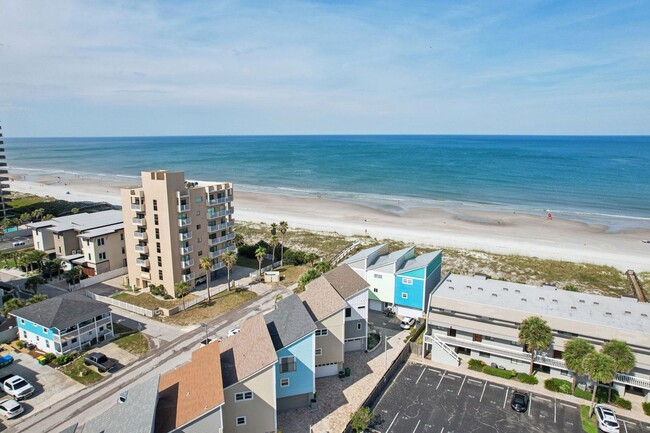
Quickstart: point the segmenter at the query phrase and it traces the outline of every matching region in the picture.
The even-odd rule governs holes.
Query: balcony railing
[[[191,208],[189,204],[181,204],[179,205],[178,206],[178,212],[185,212],[190,211]]]
[[[209,251],[209,257],[213,259],[215,258],[219,258],[222,254],[228,251],[235,251],[237,247],[233,246],[229,246],[229,247],[217,250],[218,251]]]
[[[179,227],[185,227],[190,225],[191,223],[191,218],[187,218],[183,219],[179,219],[178,221]]]
[[[148,272],[141,272],[141,278],[145,279],[146,280],[151,280],[151,274]]]
[[[234,221],[230,221],[222,224],[210,225],[208,225],[208,231],[209,233],[213,233],[217,231],[226,229],[233,226],[234,225]]]
[[[142,259],[138,258],[135,260],[136,264],[137,265],[143,267],[149,267],[149,260],[147,259]]]
[[[207,218],[210,220],[215,219],[220,217],[224,217],[232,214],[234,210],[233,208],[221,211],[207,214]]]
[[[137,204],[139,203],[131,203],[130,208],[131,210],[136,211],[143,211],[144,209],[144,205],[143,203]]]
[[[187,274],[183,274],[182,276],[182,280],[187,283],[195,278],[195,274],[194,273],[191,273]]]
[[[146,224],[146,220],[143,218],[133,218],[132,221],[134,225],[139,226],[145,226]]]
[[[224,242],[234,239],[235,235],[234,233],[233,233],[228,234],[228,235],[220,237],[208,239],[208,245],[213,246],[218,244]]]
[[[185,269],[193,266],[194,265],[194,261],[195,260],[191,259],[186,261],[181,261],[181,268]]]
[[[134,238],[137,239],[142,240],[146,240],[147,238],[147,233],[145,232],[135,231],[134,234]]]
[[[211,267],[211,271],[216,271],[225,267],[225,264],[221,262],[218,262]]]
[[[193,252],[193,246],[188,246],[186,247],[180,247],[180,253],[183,255],[189,254]]]
[[[135,252],[143,254],[148,254],[148,246],[141,245],[137,245],[134,247],[135,251]]]
[[[188,240],[192,238],[192,233],[190,232],[186,232],[188,233],[180,233],[179,236],[180,241],[184,241]]]
[[[230,197],[224,197],[220,198],[210,199],[207,202],[208,205],[211,206],[227,203],[232,201],[233,200],[233,196],[228,196]]]

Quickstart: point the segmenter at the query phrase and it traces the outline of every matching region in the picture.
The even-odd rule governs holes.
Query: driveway
[[[390,317],[386,316],[383,312],[373,311],[375,310],[369,310],[368,321],[372,329],[380,331],[382,335],[388,335],[389,338],[403,331],[400,327],[401,320],[395,316]]]
[[[153,344],[154,348],[160,347],[174,340],[190,330],[195,329],[196,326],[182,328],[166,324],[160,321],[136,314],[119,308],[114,306],[110,306],[113,317],[113,322],[121,324],[130,328],[141,332],[149,337]]]

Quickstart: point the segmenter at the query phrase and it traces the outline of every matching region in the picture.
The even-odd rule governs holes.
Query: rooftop
[[[269,335],[263,315],[259,314],[248,319],[241,324],[239,334],[223,339],[221,343],[221,366],[224,389],[254,374],[277,361],[276,351]]]
[[[394,263],[402,257],[407,254],[415,247],[408,247],[403,249],[378,257],[374,263],[368,265],[367,269],[373,269],[388,265]]]
[[[377,246],[364,249],[358,252],[349,258],[342,263],[346,264],[354,262],[365,259],[383,248],[387,246],[387,244],[382,244]]]
[[[115,402],[113,406],[102,414],[86,423],[82,431],[86,433],[153,433],[156,411],[156,404],[158,397],[159,376],[157,375],[144,382],[134,386],[127,391],[126,400],[122,403]]]
[[[321,321],[342,310],[346,307],[347,303],[345,301],[325,278],[322,276],[307,284],[306,290],[298,295],[303,302],[313,321]]]
[[[216,341],[193,351],[191,361],[161,376],[158,390],[159,394],[155,421],[156,433],[166,433],[178,428],[223,405],[224,399],[220,361],[220,343]]]
[[[271,337],[275,350],[279,350],[297,341],[317,329],[310,315],[300,299],[297,295],[293,294],[288,297],[281,300],[276,303],[276,309],[268,313],[264,316],[268,331]]]
[[[111,234],[123,229],[124,227],[123,222],[119,222],[121,223],[106,226],[85,231],[78,235],[79,238],[86,239],[94,238],[100,236]]]
[[[322,275],[320,278],[324,278],[338,293],[343,299],[347,299],[370,286],[367,281],[356,273],[349,265],[343,264]],[[310,283],[305,287],[309,288]]]
[[[109,210],[93,213],[81,213],[60,217],[54,218],[48,221],[37,222],[28,224],[27,226],[34,229],[41,228],[47,228],[55,233],[70,230],[74,230],[81,232],[98,228],[122,223],[123,219],[122,212],[118,210]]]
[[[62,330],[98,315],[110,312],[108,305],[85,296],[77,292],[73,292],[52,298],[12,311],[11,315],[28,320],[42,326],[49,328],[55,328]]]
[[[440,255],[442,254],[442,251],[433,251],[435,252],[426,253],[405,261],[402,265],[397,271],[397,273],[403,273],[411,271],[417,269],[423,268],[427,266]]]

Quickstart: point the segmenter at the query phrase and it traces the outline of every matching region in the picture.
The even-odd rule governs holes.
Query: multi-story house
[[[93,345],[113,338],[113,332],[112,315],[108,305],[94,300],[79,293],[75,292],[59,296],[12,311],[11,315],[15,316],[18,328],[18,338],[28,343],[34,344],[41,351],[58,355],[73,351],[80,351],[87,345]]]
[[[223,382],[225,403],[223,409],[224,431],[229,432],[254,433],[275,433],[277,429],[276,403],[276,366],[278,361],[275,350],[267,329],[264,317],[260,314],[248,319],[241,324],[239,333],[225,339],[221,342],[221,367]]]
[[[86,275],[91,276],[126,267],[126,260],[124,234],[121,211],[115,210],[110,210],[93,213],[81,213],[28,224],[32,231],[35,249],[45,252],[51,256],[59,258],[70,267],[78,265]]]
[[[449,274],[430,296],[426,332],[424,338],[424,355],[438,362],[456,365],[471,358],[479,359],[521,372],[528,372],[531,357],[540,370],[556,377],[571,377],[572,372],[566,368],[562,357],[566,343],[573,338],[580,337],[595,345],[597,350],[605,343],[614,339],[626,341],[636,357],[636,367],[629,373],[616,375],[613,384],[622,396],[626,390],[632,389],[650,399],[650,304],[637,302],[636,298],[616,298],[562,290],[552,286],[535,286],[488,279],[483,276],[468,276]],[[553,339],[550,347],[534,354],[528,353],[518,341],[518,328],[522,321],[531,316],[540,316],[552,329]],[[579,378],[583,383],[586,378]]]
[[[234,242],[233,191],[231,183],[187,182],[184,177],[184,173],[161,170],[142,172],[142,187],[122,189],[122,196],[129,283],[134,288],[145,288],[151,285],[163,285],[169,294],[174,296],[174,285],[183,280],[192,288],[205,282],[207,274],[200,266],[201,259],[207,257],[214,262],[210,272],[214,273],[225,267],[220,258],[224,252],[235,249]]]
[[[379,311],[392,307],[398,315],[418,318],[424,314],[428,297],[435,286],[440,282],[442,262],[442,251],[437,251],[416,256],[413,246],[394,252],[389,252],[388,243],[362,250],[343,262],[348,265],[370,285],[369,298],[369,308]]]
[[[315,335],[316,327],[309,313],[298,296],[294,294],[277,302],[275,309],[264,316],[268,331],[274,346],[278,362],[276,366],[276,388],[277,410],[292,409],[309,405],[315,393]]]

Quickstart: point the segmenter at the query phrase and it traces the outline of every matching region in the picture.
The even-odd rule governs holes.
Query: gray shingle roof
[[[388,244],[382,244],[377,246],[364,249],[360,251],[344,261],[345,264],[355,262],[364,259],[373,254],[387,245]]]
[[[314,321],[321,321],[342,310],[346,307],[347,303],[345,301],[325,278],[322,276],[307,284],[304,291],[298,295],[307,309]]]
[[[438,255],[442,254],[442,251],[435,251],[433,252],[427,253],[408,260],[404,262],[400,268],[398,269],[397,273],[401,273],[408,272],[413,270],[422,268],[428,266]]]
[[[408,247],[401,250],[396,251],[379,257],[376,261],[368,266],[367,269],[373,269],[381,267],[390,264],[394,263],[414,248],[415,247]]]
[[[85,296],[79,293],[73,292],[18,309],[11,312],[13,316],[25,319],[44,327],[51,328],[64,329],[99,315],[110,312],[108,305]]]
[[[276,303],[276,309],[268,313],[264,316],[268,331],[276,351],[291,344],[317,329],[310,315],[300,299],[297,295],[293,294],[288,297],[281,300]]]
[[[322,276],[322,278],[326,279],[330,284],[339,294],[342,298],[347,299],[370,286],[366,280],[360,276],[348,265],[344,264],[333,269]]]

